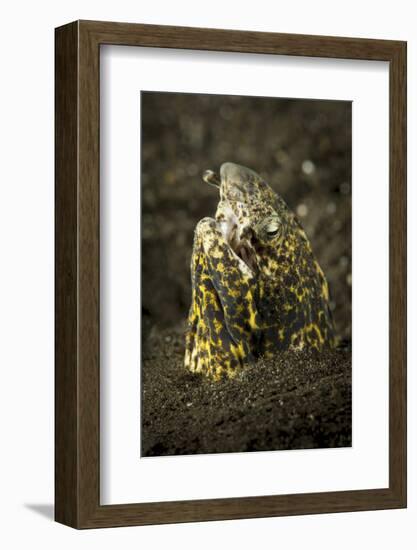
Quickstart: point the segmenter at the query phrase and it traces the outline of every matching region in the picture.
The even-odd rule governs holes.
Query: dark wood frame
[[[56,484],[55,521],[77,528],[89,528],[274,516],[399,508],[406,507],[406,42],[252,32],[86,21],[77,21],[56,29],[56,338],[56,461],[55,480]],[[390,95],[390,258],[389,335],[389,488],[320,493],[118,505],[100,505],[99,496],[99,163],[99,52],[101,44],[109,44],[334,58],[389,61]]]

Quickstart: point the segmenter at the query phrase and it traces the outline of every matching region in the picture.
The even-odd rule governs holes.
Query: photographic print
[[[142,306],[141,411],[141,457],[346,447],[352,445],[351,304],[352,271],[351,236],[351,143],[352,103],[346,101],[194,94],[142,91],[141,96],[141,302]]]
[[[78,529],[393,509],[407,507],[406,358],[406,181],[407,43],[398,41],[80,20],[55,29],[55,520]],[[357,421],[352,435],[352,402]]]

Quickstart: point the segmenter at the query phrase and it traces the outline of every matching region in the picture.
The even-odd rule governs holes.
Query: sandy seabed
[[[188,372],[183,365],[184,343],[182,330],[150,334],[145,347],[142,369],[142,456],[180,455],[189,454],[344,447],[351,447],[351,352],[342,349],[323,352],[319,354],[311,352],[285,352],[270,360],[262,360],[242,370],[234,379],[212,382],[201,375]]]

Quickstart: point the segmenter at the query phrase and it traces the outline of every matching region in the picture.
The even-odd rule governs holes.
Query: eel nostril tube
[[[203,174],[202,178],[204,182],[205,182],[218,188],[220,188],[221,182],[219,176],[214,171],[210,170],[206,170]]]

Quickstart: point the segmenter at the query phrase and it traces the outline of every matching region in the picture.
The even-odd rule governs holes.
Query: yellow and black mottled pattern
[[[221,165],[220,178],[210,171],[206,172],[204,180],[220,188],[220,201],[214,218],[203,218],[196,227],[191,265],[192,287],[192,299],[186,336],[185,366],[193,372],[200,372],[216,380],[224,376],[233,377],[242,366],[261,356],[270,356],[280,350],[313,348],[319,351],[326,346],[331,347],[335,344],[334,328],[329,305],[329,292],[326,279],[312,251],[311,246],[299,222],[284,202],[259,175],[247,168],[231,163]]]

